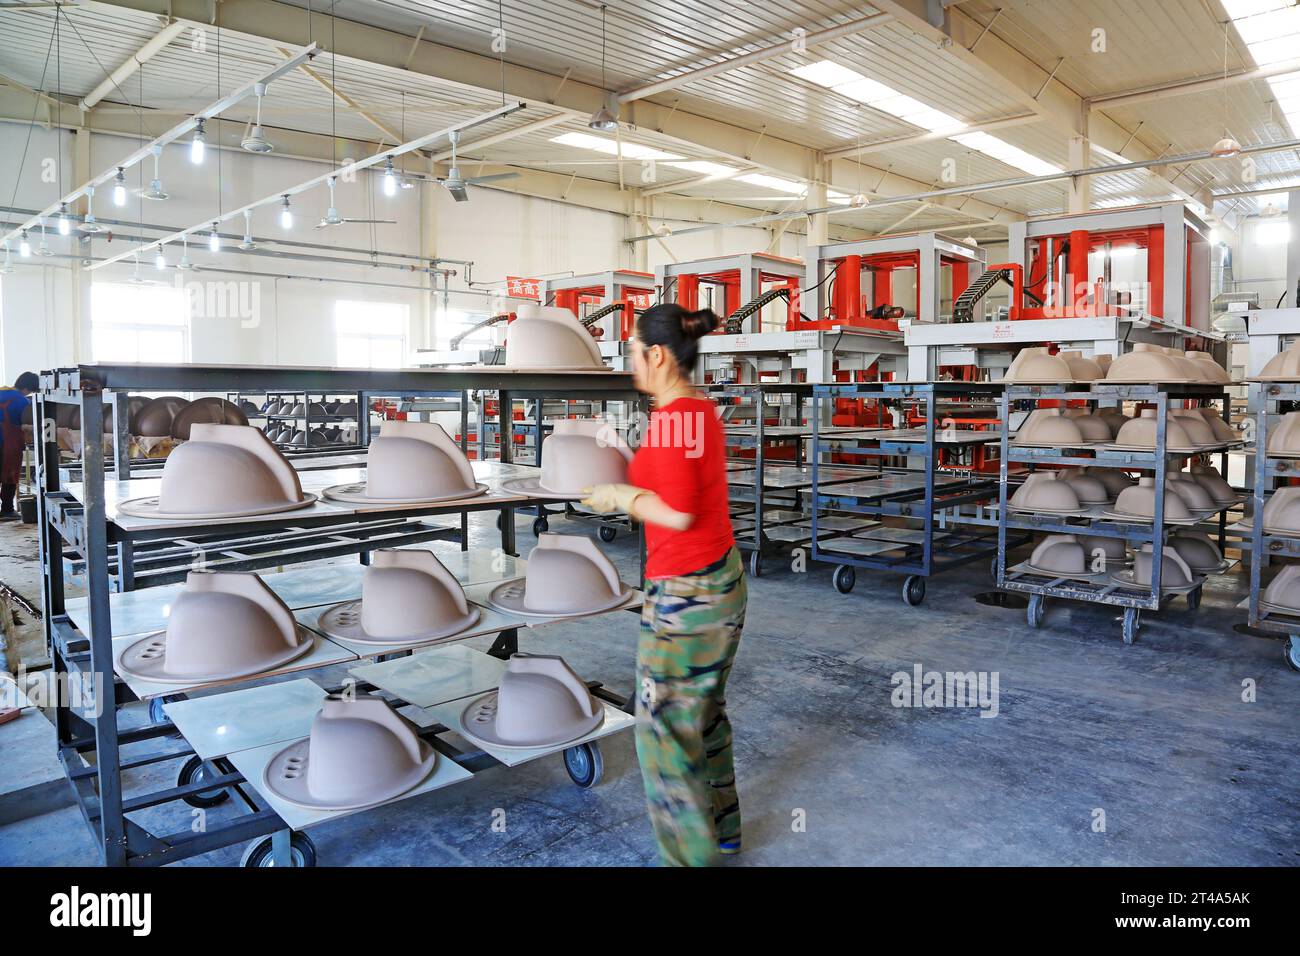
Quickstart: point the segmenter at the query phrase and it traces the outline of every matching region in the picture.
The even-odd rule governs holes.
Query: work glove
[[[583,493],[587,496],[580,503],[600,514],[619,513],[630,514],[634,500],[641,495],[650,493],[646,490],[627,484],[610,483],[584,488]]]

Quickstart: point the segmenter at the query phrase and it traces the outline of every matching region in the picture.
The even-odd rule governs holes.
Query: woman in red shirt
[[[629,484],[596,486],[584,502],[598,512],[624,512],[646,525],[646,588],[638,650],[636,747],[648,798],[650,815],[664,863],[672,865],[703,865],[715,862],[718,854],[740,851],[741,820],[733,767],[732,733],[725,706],[725,688],[744,624],[748,589],[729,518],[724,435],[714,404],[691,385],[699,338],[717,328],[720,318],[710,310],[689,311],[673,303],[650,308],[638,318],[633,348],[634,384],[653,398],[655,410],[629,469]]]

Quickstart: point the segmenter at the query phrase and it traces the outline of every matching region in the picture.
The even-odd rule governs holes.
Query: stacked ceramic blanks
[[[599,613],[617,608],[629,599],[632,590],[619,579],[617,570],[589,537],[543,533],[528,558],[525,577],[505,581],[489,592],[488,603],[499,610],[531,617],[572,617]]]
[[[590,370],[598,371],[610,368],[602,362],[598,346],[589,329],[583,326],[568,308],[527,303],[519,307],[515,321],[508,326],[505,368],[518,368],[581,371]]]
[[[352,503],[390,505],[439,503],[477,496],[487,492],[487,486],[475,481],[472,467],[459,447],[440,425],[426,422],[384,421],[378,437],[372,441],[367,451],[367,476],[365,482],[335,485],[325,489],[324,494],[329,499]]]
[[[1285,486],[1278,489],[1269,496],[1262,509],[1263,531],[1268,534],[1292,537],[1300,537],[1300,486]]]
[[[1179,529],[1169,537],[1168,543],[1195,575],[1203,575],[1220,573],[1227,569],[1229,563],[1225,559],[1220,547],[1206,534],[1185,529]]]
[[[1287,349],[1276,355],[1266,363],[1260,373],[1247,379],[1252,382],[1295,383],[1300,382],[1300,340],[1298,340]]]
[[[143,437],[171,437],[174,420],[178,413],[189,404],[188,400],[178,396],[160,396],[150,400],[134,412],[129,423],[129,430],[132,435]]]
[[[1260,598],[1259,607],[1265,611],[1300,617],[1300,564],[1288,564],[1283,566],[1264,591]]]
[[[1104,482],[1095,474],[1101,469],[1071,468],[1057,473],[1058,479],[1063,481],[1073,489],[1080,504],[1084,508],[1111,504],[1115,497]]]
[[[523,749],[554,747],[570,743],[598,730],[604,721],[604,708],[591,694],[585,682],[559,657],[515,654],[510,659],[497,689],[470,702],[461,714],[459,732],[472,742],[492,747]]]
[[[1091,581],[1104,576],[1108,559],[1096,560],[1084,541],[1074,534],[1054,534],[1046,536],[1037,544],[1028,560],[1015,569],[1049,577]]]
[[[540,475],[511,479],[502,483],[503,491],[533,497],[582,498],[586,489],[598,484],[626,482],[632,451],[611,424],[593,419],[586,420],[574,419],[555,422],[552,434],[545,442]]]
[[[318,628],[328,636],[365,644],[417,644],[450,638],[465,631],[477,623],[481,613],[477,607],[469,603],[459,582],[429,550],[382,549],[372,552],[372,563],[363,571],[361,599],[337,604],[325,610],[319,618]]]
[[[304,493],[296,472],[265,435],[253,426],[198,423],[191,426],[190,440],[178,445],[169,455],[163,468],[159,496],[125,500],[118,505],[118,512],[138,517],[179,520],[212,520],[270,514],[303,508],[315,502],[315,495]]]
[[[1203,352],[1189,352],[1148,343],[1137,343],[1131,351],[1114,359],[1107,369],[1105,382],[1115,384],[1228,384],[1232,381],[1226,370],[1214,360],[1213,356]]]
[[[1221,446],[1222,442],[1215,439],[1211,426],[1197,413],[1189,411],[1185,414],[1178,414],[1172,411],[1165,418],[1165,449],[1168,454],[1197,454],[1207,449]],[[1130,420],[1116,433],[1114,441],[1107,447],[1112,450],[1150,452],[1156,450],[1157,426],[1157,409],[1147,408],[1141,411],[1138,417]]]
[[[192,426],[197,423],[203,423],[237,425],[249,425],[248,417],[240,407],[225,399],[217,397],[206,397],[195,400],[179,410],[173,417],[171,425],[171,437],[182,440],[189,440]]]
[[[1019,351],[1008,368],[1005,376],[998,381],[1005,384],[1014,384],[1025,385],[1034,384],[1055,385],[1074,381],[1068,362],[1061,356],[1053,353],[1047,347],[1026,347]]]
[[[172,603],[165,632],[150,634],[122,649],[116,665],[121,674],[153,682],[194,685],[233,680],[273,671],[307,654],[315,644],[312,633],[297,623],[288,607],[255,573],[191,572],[180,595]]]
[[[1034,409],[1028,416],[1011,440],[1012,444],[1024,447],[1077,447],[1091,443],[1084,435],[1084,428],[1076,418],[1065,416],[1059,407]],[[1106,440],[1109,440],[1109,429],[1106,429]]]
[[[381,699],[368,697],[351,699],[333,695],[326,699],[313,722],[310,736],[289,744],[272,757],[264,771],[263,784],[272,794],[294,805],[320,810],[356,810],[393,800],[421,784],[433,772],[438,758],[435,750],[418,736],[416,728]]]
[[[1164,594],[1183,594],[1199,588],[1204,580],[1204,575],[1196,573],[1173,546],[1166,545],[1162,548],[1160,591]],[[1111,573],[1110,579],[1116,583],[1128,587],[1146,590],[1152,588],[1154,548],[1147,542],[1135,553],[1133,567]]]
[[[1017,513],[1073,517],[1082,516],[1086,510],[1076,491],[1069,482],[1058,477],[1056,473],[1039,471],[1030,474],[1008,501],[1008,510]]]
[[[1144,475],[1136,484],[1121,491],[1112,507],[1102,512],[1102,516],[1109,519],[1129,523],[1152,523],[1155,519],[1155,503],[1156,493],[1155,478]],[[1207,517],[1213,511],[1200,509],[1194,512],[1180,493],[1179,483],[1167,481],[1165,486],[1163,523],[1189,525],[1197,523]]]
[[[1269,430],[1266,446],[1266,453],[1269,457],[1292,458],[1300,458],[1300,412],[1290,412],[1283,415],[1278,424]]]
[[[1236,493],[1215,467],[1205,464],[1193,463],[1186,474],[1204,489],[1217,507],[1222,508],[1238,502],[1241,496]]]

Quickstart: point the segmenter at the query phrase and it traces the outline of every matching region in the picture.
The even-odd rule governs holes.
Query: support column
[[[1079,134],[1071,138],[1068,145],[1068,165],[1070,169],[1078,169],[1087,168],[1090,164],[1090,141],[1088,129],[1088,110],[1086,102],[1081,106],[1081,114],[1079,122]],[[1091,177],[1080,177],[1069,180],[1067,209],[1070,214],[1086,213],[1091,207]]]
[[[815,178],[807,183],[807,191],[805,199],[805,209],[823,208],[827,206],[824,169],[826,165],[819,155]],[[828,244],[829,217],[826,213],[808,216],[807,246],[811,246]]]

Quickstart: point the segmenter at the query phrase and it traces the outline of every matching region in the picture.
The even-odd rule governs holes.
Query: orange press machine
[[[584,324],[601,330],[598,340],[604,342],[626,341],[631,337],[636,315],[655,302],[655,276],[651,273],[627,270],[615,270],[606,272],[541,280],[541,302],[567,308]]]

